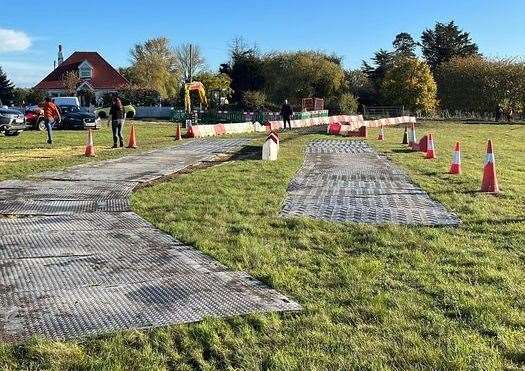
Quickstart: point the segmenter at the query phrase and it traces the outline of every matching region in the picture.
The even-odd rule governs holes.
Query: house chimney
[[[63,60],[62,46],[60,43],[58,46],[58,65],[62,64]]]
[[[56,69],[56,60],[54,60],[53,63],[53,70]]]

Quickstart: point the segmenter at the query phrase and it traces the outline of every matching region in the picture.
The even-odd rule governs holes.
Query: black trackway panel
[[[282,210],[282,215],[287,217],[302,216],[337,222],[351,222],[375,224],[396,224],[442,226],[455,226],[459,224],[459,219],[442,205],[432,199],[420,188],[412,184],[407,174],[384,157],[380,155],[365,142],[356,140],[319,140],[310,143],[307,147],[303,165],[289,186]]]
[[[65,171],[47,172],[36,176],[34,180],[11,180],[0,183],[0,224],[0,341],[20,341],[36,334],[55,339],[77,338],[117,331],[197,321],[207,316],[229,316],[259,312],[300,310],[300,305],[242,272],[232,272],[215,260],[163,233],[130,210],[129,199],[134,188],[142,182],[149,182],[227,153],[234,153],[249,143],[249,139],[207,139],[188,141],[178,146],[93,164],[77,166]]]

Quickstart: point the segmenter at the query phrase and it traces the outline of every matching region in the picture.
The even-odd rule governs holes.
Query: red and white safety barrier
[[[396,125],[414,123],[416,122],[416,118],[412,116],[404,116],[392,118],[386,118],[375,120],[363,120],[361,115],[361,120],[349,121],[342,123],[339,121],[333,120],[328,124],[327,133],[332,135],[353,136],[361,136],[366,137],[366,128],[378,128],[386,126],[392,126]],[[335,116],[336,118],[340,117]]]
[[[256,123],[248,122],[242,123],[230,123],[226,124],[204,125],[194,125],[188,129],[187,137],[193,138],[197,138],[219,136],[226,134],[231,134],[253,132],[263,132],[266,130],[265,126],[261,125],[257,122]]]
[[[402,124],[415,123],[416,117],[408,116],[365,121],[362,115],[341,115],[339,116],[321,117],[295,120],[291,120],[291,127],[296,128],[309,127],[323,125],[328,125],[327,133],[335,135],[362,136],[367,131],[362,128],[372,128]],[[195,138],[217,136],[227,134],[231,134],[255,132],[265,132],[278,131],[283,128],[283,121],[270,121],[263,125],[258,122],[229,123],[225,124],[207,125],[194,125],[188,131],[187,137]]]

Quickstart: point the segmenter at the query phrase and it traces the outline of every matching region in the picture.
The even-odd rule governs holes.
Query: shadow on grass
[[[400,149],[392,149],[391,152],[396,153],[413,153],[417,152],[408,148],[402,148]]]
[[[285,130],[279,132],[280,137],[280,144],[297,138],[302,136],[314,134],[325,134],[327,126],[323,125],[321,126],[317,126],[300,128],[290,129]]]
[[[262,156],[262,146],[252,145],[248,145],[246,146],[245,146],[240,150],[234,153],[229,159],[231,161],[254,160],[260,160]]]

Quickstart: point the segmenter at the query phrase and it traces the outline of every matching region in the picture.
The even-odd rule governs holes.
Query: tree
[[[170,45],[170,41],[164,37],[158,37],[145,42],[136,44],[130,51],[132,64],[131,68],[128,72],[135,86],[141,89],[157,91],[162,98],[169,98],[177,96],[180,85],[180,75],[177,66],[177,57]]]
[[[364,61],[363,62],[362,70],[367,76],[371,82],[377,94],[378,94],[383,80],[385,76],[389,69],[393,66],[394,60],[394,54],[383,49],[381,49],[375,53],[371,64]]]
[[[400,55],[406,57],[415,57],[415,50],[418,44],[412,37],[409,33],[404,32],[397,34],[393,42],[394,52],[395,54]]]
[[[19,106],[25,106],[27,101],[27,97],[29,90],[30,89],[20,88],[14,88],[13,91],[13,101],[14,105]]]
[[[13,92],[14,86],[3,71],[1,67],[0,68],[0,103],[2,104],[6,104],[10,102],[13,98]]]
[[[437,93],[437,87],[429,67],[426,63],[415,58],[408,57],[406,58],[398,58],[393,66],[387,73],[382,84],[381,93],[386,103],[394,105],[401,105],[413,111],[419,110],[426,114],[436,109],[437,103],[436,95]]]
[[[361,69],[365,74],[371,84],[362,99],[360,93],[359,96],[363,104],[375,104],[382,103],[381,100],[380,90],[385,76],[394,65],[397,58],[402,58],[415,57],[415,50],[418,45],[409,33],[403,32],[398,34],[397,34],[392,44],[394,49],[393,51],[389,51],[382,49],[374,53],[371,63],[364,61]]]
[[[33,89],[29,89],[29,91],[26,97],[26,101],[29,103],[39,104],[44,101],[47,95],[47,92],[43,90],[32,88]]]
[[[442,63],[449,61],[455,57],[479,56],[478,47],[470,38],[470,34],[459,29],[452,20],[449,24],[437,23],[433,29],[428,29],[423,32],[421,38],[421,42],[423,54],[427,61],[433,72]]]
[[[259,91],[245,91],[247,92],[243,92],[242,101],[244,107],[251,110],[258,110],[263,109],[266,103],[266,95],[263,93]]]
[[[327,60],[341,66],[343,61],[343,57],[334,53],[330,54],[332,55],[323,55]]]
[[[281,104],[286,98],[293,104],[299,105],[302,99],[308,97],[318,97],[327,99],[344,94],[345,82],[345,76],[343,68],[324,53],[312,51],[299,51],[297,52],[286,52],[269,55],[264,59],[264,78],[266,82],[263,90],[271,102],[275,104]]]
[[[235,58],[240,56],[251,55],[259,55],[259,50],[255,42],[253,46],[249,46],[248,42],[241,36],[237,36],[231,41],[229,46],[230,64],[233,64]]]
[[[263,88],[265,79],[264,74],[264,60],[259,56],[255,50],[246,50],[242,52],[233,52],[230,63],[221,67],[221,72],[226,73],[231,77],[231,87],[233,90],[233,102],[242,103],[243,92],[260,90]]]
[[[62,82],[65,90],[68,95],[76,95],[76,93],[77,87],[81,80],[80,79],[77,72],[75,71],[67,71],[63,76],[63,80]]]
[[[364,105],[369,105],[374,103],[375,99],[376,92],[371,82],[366,73],[359,69],[354,70],[345,70],[345,90],[349,93],[356,97],[357,97],[358,101]]]
[[[119,66],[118,71],[131,85],[138,84],[134,75],[134,71],[133,67],[129,66],[127,67],[120,67]]]
[[[182,76],[183,81],[187,82],[191,82],[192,78],[197,74],[203,71],[205,64],[205,60],[203,57],[199,46],[194,44],[188,43],[183,43],[176,48],[175,52],[177,67],[180,72]]]

